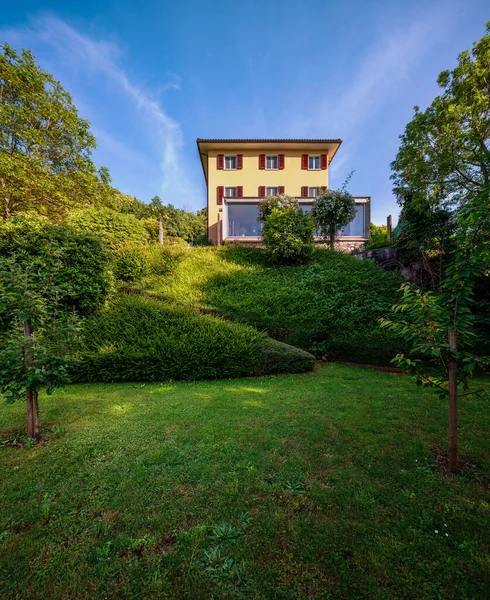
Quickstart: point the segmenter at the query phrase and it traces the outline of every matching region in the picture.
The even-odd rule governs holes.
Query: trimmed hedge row
[[[171,307],[154,300],[131,296],[120,298],[114,306],[87,319],[84,325],[82,350],[72,364],[70,370],[72,382],[161,381],[176,379],[191,380],[240,377],[258,374],[308,371],[314,367],[314,357],[308,353],[272,340],[250,327],[199,314],[185,308]]]

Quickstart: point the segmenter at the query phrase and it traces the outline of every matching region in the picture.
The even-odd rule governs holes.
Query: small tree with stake
[[[40,439],[38,396],[39,391],[44,388],[48,394],[68,382],[67,369],[67,360],[74,348],[74,342],[78,333],[78,319],[73,312],[59,311],[56,299],[56,290],[51,289],[51,299],[49,303],[39,287],[32,282],[29,270],[20,268],[13,258],[0,261],[0,277],[2,281],[0,292],[1,315],[3,323],[2,343],[0,345],[0,393],[8,403],[16,402],[25,394],[27,415],[27,437]]]
[[[490,363],[488,358],[476,356],[471,350],[474,337],[473,291],[476,280],[490,269],[490,231],[489,190],[460,209],[456,237],[456,247],[447,266],[437,294],[429,291],[423,292],[411,284],[403,284],[403,302],[393,307],[395,313],[407,316],[397,320],[381,319],[381,326],[389,328],[404,337],[413,347],[409,356],[398,354],[392,362],[414,374],[418,385],[435,387],[441,398],[449,397],[449,470],[454,473],[458,473],[457,416],[457,405],[458,397],[482,393],[486,390],[469,391],[468,381],[475,369],[484,368]],[[459,387],[463,387],[464,394],[458,394]]]

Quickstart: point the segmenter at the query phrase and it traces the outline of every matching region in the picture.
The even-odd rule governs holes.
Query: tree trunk
[[[37,390],[32,392],[33,402],[33,410],[34,432],[34,437],[39,440],[40,437],[39,413],[38,398],[38,394]]]
[[[452,473],[458,473],[457,430],[457,359],[451,355],[448,362],[448,373],[449,409],[449,468]],[[451,329],[448,334],[448,340],[452,354],[456,352],[457,348],[457,334],[455,329]]]
[[[333,249],[335,248],[335,233],[330,233],[330,248]]]
[[[29,438],[34,438],[35,436],[34,406],[33,397],[33,391],[27,388],[26,395],[27,426],[27,434]],[[31,337],[31,331],[29,323],[26,319],[24,322],[24,338],[26,342],[26,353],[25,360],[27,365],[30,365],[31,361],[31,357],[30,350],[27,346],[28,342]]]
[[[160,216],[159,221],[159,243],[162,247],[164,242],[164,238],[163,225],[162,218]]]
[[[33,393],[31,390],[27,390],[26,394],[27,414],[27,435],[30,439],[35,437],[34,424],[33,395]]]
[[[1,178],[1,184],[4,191],[4,216],[5,220],[9,220],[11,217],[10,196],[11,195],[7,194],[5,189],[6,187],[6,183],[5,178]]]

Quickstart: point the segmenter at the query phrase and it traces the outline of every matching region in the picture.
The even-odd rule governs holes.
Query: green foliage
[[[490,76],[490,21],[485,35],[474,44],[472,50],[462,52],[458,58],[458,65],[451,71],[444,71],[439,75],[438,84],[443,91],[424,112],[415,106],[413,119],[406,127],[401,139],[401,146],[392,165],[394,189],[402,204],[406,195],[410,195],[412,202],[421,203],[423,213],[428,207],[442,209],[469,201],[490,186],[490,154],[488,147],[490,136],[490,98],[488,81]]]
[[[342,228],[350,223],[355,218],[356,214],[355,199],[343,189],[341,190],[326,190],[319,194],[316,198],[311,211],[316,227],[326,239],[329,238],[331,247],[333,250],[335,237]]]
[[[71,369],[75,381],[162,381],[172,379],[186,379],[191,380],[215,378],[225,378],[251,375],[260,364],[270,342],[264,335],[249,327],[198,314],[185,308],[172,307],[153,300],[130,296],[120,298],[115,305],[86,320],[83,329],[83,350]],[[268,360],[276,372],[281,372],[280,357]],[[300,365],[299,359],[291,360],[285,350],[284,359],[285,364]]]
[[[93,235],[101,239],[113,250],[128,244],[146,244],[149,240],[149,236],[144,224],[133,215],[120,213],[108,208],[96,208],[80,211],[69,218],[67,222],[71,227],[80,232]]]
[[[114,274],[117,280],[125,282],[132,282],[141,280],[149,271],[149,262],[144,250],[140,247],[123,246],[114,252]]]
[[[387,226],[380,226],[370,223],[370,237],[365,244],[365,249],[370,250],[380,248],[388,247],[392,245],[388,239]]]
[[[307,262],[311,257],[314,246],[314,224],[310,214],[304,212],[298,208],[288,208],[284,209],[273,208],[264,223],[262,231],[262,241],[271,261],[277,264],[297,264]]]
[[[264,224],[274,209],[284,210],[291,209],[296,210],[299,206],[298,200],[296,198],[284,195],[270,196],[265,197],[260,200],[258,205],[259,213],[259,221]]]
[[[1,212],[6,220],[17,212],[32,210],[56,219],[64,216],[70,207],[79,206],[92,196],[98,185],[98,181],[90,155],[95,146],[95,139],[86,120],[80,118],[70,95],[52,76],[36,65],[34,57],[30,51],[24,50],[19,54],[6,43],[0,49],[0,191]]]
[[[58,225],[46,226],[30,229],[30,225],[26,228],[24,223],[13,220],[9,226],[0,230],[0,259],[9,261],[29,276],[29,284],[50,304],[55,301],[63,309],[73,309],[83,314],[91,312],[104,303],[112,289],[111,258],[100,241],[90,236],[78,233],[69,227]]]
[[[489,359],[479,356],[478,348],[472,348],[475,340],[475,314],[472,310],[475,282],[490,270],[490,214],[488,210],[489,190],[479,197],[461,207],[458,212],[455,248],[446,266],[438,294],[428,291],[424,292],[408,284],[402,285],[403,301],[393,307],[395,315],[392,319],[381,319],[381,325],[402,336],[411,347],[410,355],[399,354],[394,360],[398,365],[411,370],[419,384],[434,387],[443,396],[449,392],[451,364],[455,365],[456,377],[456,388],[461,385],[468,390],[468,379],[474,370],[488,366]]]
[[[315,357],[311,354],[299,348],[273,340],[268,340],[268,342],[264,347],[259,361],[253,371],[253,375],[258,375],[288,373],[298,373],[311,371],[314,367],[315,361]]]
[[[258,328],[280,341],[309,350],[315,343],[331,341],[332,357],[344,360],[388,365],[393,355],[407,347],[401,339],[379,332],[378,319],[389,314],[391,307],[399,298],[398,290],[402,281],[395,273],[384,271],[370,261],[360,261],[343,253],[322,249],[315,249],[312,264],[296,266],[271,266],[264,251],[257,248],[224,247],[220,248],[189,248],[179,251],[178,260],[171,275],[146,279],[141,286],[141,290],[170,302],[199,309],[204,308]]]

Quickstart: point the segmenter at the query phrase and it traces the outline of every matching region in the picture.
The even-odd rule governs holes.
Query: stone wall
[[[345,253],[350,253],[354,251],[359,251],[364,249],[364,241],[359,241],[335,240],[335,249]]]

